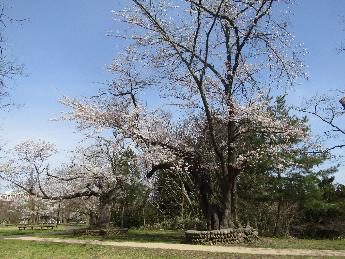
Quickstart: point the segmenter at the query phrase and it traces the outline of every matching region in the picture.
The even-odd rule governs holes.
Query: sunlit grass
[[[76,235],[69,233],[70,234],[56,235],[52,234],[44,237],[70,238],[84,239],[103,240],[110,240],[120,242],[124,242],[128,241],[135,242],[148,242],[171,243],[183,243],[184,239],[184,231],[162,230],[145,230],[129,229],[128,234],[121,235],[108,237],[88,235]]]
[[[67,234],[63,235],[49,235],[49,237],[68,238],[86,239],[103,240],[110,240],[119,242],[123,241],[142,242],[150,242],[173,243],[184,243],[184,231],[160,230],[140,230],[130,229],[127,235],[123,235],[111,237],[92,236],[80,235]],[[275,238],[261,237],[259,241],[251,244],[243,245],[241,246],[254,247],[272,248],[285,249],[309,249],[332,250],[345,250],[345,239],[333,240],[316,240],[308,239],[286,238]]]
[[[60,232],[66,229],[67,226],[61,225],[53,230],[18,230],[17,226],[4,227],[0,227],[0,237],[4,237],[16,235],[32,235],[46,237],[71,238],[81,239],[110,240],[120,242],[128,241],[137,242],[149,242],[172,243],[178,244],[179,243],[184,243],[184,231],[162,230],[144,230],[130,229],[127,235],[122,235],[111,237],[76,235],[70,233],[62,234],[55,234],[52,232]],[[251,247],[277,248],[280,249],[309,249],[332,250],[345,250],[345,239],[329,240],[301,239],[293,238],[273,238],[261,237],[260,240],[252,244],[244,245]]]
[[[338,239],[334,240],[324,239],[321,240],[311,239],[285,238],[269,238],[263,237],[258,242],[248,245],[254,247],[277,248],[301,249],[309,249],[332,250],[345,250],[345,239]]]
[[[206,252],[184,251],[173,250],[153,249],[134,248],[116,247],[93,245],[60,244],[54,243],[46,243],[26,241],[10,240],[0,240],[0,258],[33,258],[37,259],[44,258],[90,258],[279,258],[277,257],[264,255],[264,256],[241,254],[243,255],[233,254],[216,253]],[[299,258],[297,257],[278,257],[281,258]]]
[[[59,227],[53,229],[52,231],[51,229],[45,230],[33,230],[29,229],[23,230],[19,230],[17,226],[12,226],[6,227],[0,226],[0,237],[3,236],[22,235],[28,235],[46,233],[57,232],[65,230],[66,227],[62,225],[57,226]]]

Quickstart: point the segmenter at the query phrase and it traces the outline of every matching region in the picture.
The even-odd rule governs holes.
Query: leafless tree
[[[344,125],[345,117],[345,110],[343,102],[344,98],[344,91],[331,91],[327,94],[315,96],[309,100],[305,106],[296,110],[298,110],[312,116],[319,120],[320,124],[320,128],[323,129],[321,140],[325,146],[324,148],[321,148],[319,152],[328,152],[345,147],[345,129]]]
[[[8,16],[7,12],[9,7],[7,1],[0,1],[0,97],[4,97],[4,96],[8,95],[7,86],[8,80],[12,79],[16,76],[23,74],[23,66],[18,64],[13,60],[11,58],[9,54],[8,50],[6,46],[7,45],[6,36],[6,30],[8,25],[13,22],[20,23],[24,21],[24,19],[15,19]],[[4,107],[9,104],[3,104]]]

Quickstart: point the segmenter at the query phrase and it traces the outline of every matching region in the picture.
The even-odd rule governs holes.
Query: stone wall
[[[203,231],[189,230],[185,232],[186,243],[197,244],[207,244],[211,245],[220,244],[231,244],[250,243],[256,241],[258,238],[258,231],[253,228],[248,226],[244,228],[239,228],[233,229],[233,228],[217,230],[207,231]]]

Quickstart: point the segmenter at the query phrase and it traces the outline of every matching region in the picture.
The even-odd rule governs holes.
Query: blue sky
[[[56,101],[64,95],[79,97],[93,94],[99,87],[98,82],[104,82],[111,79],[111,75],[105,70],[106,64],[110,64],[116,53],[117,42],[114,38],[107,36],[107,32],[117,29],[111,11],[127,1],[105,0],[100,1],[84,0],[8,0],[10,7],[10,16],[17,18],[29,18],[22,25],[12,24],[7,27],[7,41],[12,56],[25,65],[26,76],[18,79],[12,84],[11,97],[12,102],[24,105],[18,109],[13,109],[9,112],[1,112],[0,116],[2,128],[0,135],[10,146],[29,138],[41,138],[55,143],[61,152],[56,161],[63,160],[65,150],[71,150],[82,139],[75,132],[72,124],[64,122],[52,122],[48,120],[57,117],[64,108]],[[296,37],[296,42],[303,42],[310,52],[306,59],[310,80],[300,82],[293,92],[290,99],[295,103],[302,102],[304,98],[316,93],[335,88],[345,88],[345,54],[338,55],[336,49],[345,37],[345,24],[341,23],[345,15],[345,1],[341,0],[326,1],[322,0],[304,0],[298,1],[291,8],[291,30]],[[338,172],[337,181],[345,183],[345,176]]]
[[[14,103],[24,105],[19,109],[13,109],[8,113],[2,114],[3,122],[3,138],[11,145],[23,139],[32,138],[42,138],[55,143],[62,149],[71,149],[81,139],[75,135],[73,126],[69,123],[52,122],[48,120],[58,116],[63,107],[56,101],[64,95],[73,96],[86,96],[95,92],[99,86],[98,82],[104,82],[112,77],[105,70],[106,64],[110,64],[116,52],[116,42],[110,37],[106,36],[108,31],[114,29],[113,17],[111,11],[116,5],[116,1],[102,1],[102,5],[95,1],[60,1],[40,0],[31,1],[13,0],[11,4],[10,16],[17,18],[29,18],[20,26],[14,23],[7,28],[7,40],[13,55],[20,63],[24,63],[26,76],[16,80],[11,93],[11,98]]]

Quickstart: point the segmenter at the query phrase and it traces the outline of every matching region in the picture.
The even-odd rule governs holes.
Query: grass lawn
[[[153,249],[113,247],[94,245],[77,245],[49,243],[41,243],[28,241],[8,240],[0,240],[0,258],[8,259],[25,258],[33,258],[37,259],[44,258],[118,258],[137,258],[135,259],[144,258],[300,258],[302,257],[274,256],[269,256],[265,255],[261,256],[257,255],[213,253],[207,252],[183,251],[173,250]]]
[[[156,230],[134,230],[130,229],[127,235],[111,237],[89,236],[82,235],[80,236],[76,236],[71,234],[61,235],[50,235],[45,237],[71,238],[84,239],[107,240],[119,241],[148,242],[176,243],[184,243],[184,231]],[[308,239],[286,238],[275,238],[261,237],[260,240],[252,244],[242,245],[244,246],[253,247],[274,248],[278,248],[285,249],[283,248],[298,249],[309,249],[332,250],[345,250],[345,239],[333,240],[314,240]]]
[[[91,236],[84,236],[86,235],[77,236],[70,234],[53,234],[52,232],[56,231],[58,232],[67,228],[61,224],[57,229],[51,230],[20,230],[16,227],[0,227],[0,238],[3,237],[13,235],[32,235],[46,237],[71,238],[84,239],[107,240],[117,241],[150,242],[177,243],[183,243],[184,239],[184,231],[159,230],[140,230],[130,229],[127,235],[111,237]],[[301,249],[340,250],[345,250],[345,240],[315,240],[291,238],[272,238],[262,237],[258,242],[251,244],[243,245],[250,247],[279,248]]]
[[[330,240],[326,239],[322,240],[308,239],[286,238],[267,238],[263,237],[257,242],[247,246],[254,247],[275,248],[279,248],[302,249],[310,249],[331,250],[345,250],[345,239]]]
[[[123,241],[144,242],[153,242],[174,243],[179,243],[183,242],[184,236],[184,232],[182,231],[160,230],[140,230],[130,229],[127,235],[119,236],[111,238],[112,240]]]
[[[18,226],[2,227],[0,225],[0,237],[6,236],[17,235],[30,235],[35,234],[48,233],[56,231],[62,231],[66,228],[64,227],[66,226],[60,225],[56,228],[53,229],[55,230],[18,230]]]
[[[107,240],[121,242],[125,242],[129,241],[134,242],[150,242],[169,243],[178,244],[183,243],[184,239],[184,231],[162,230],[145,230],[129,229],[128,234],[124,235],[109,237],[86,235],[74,235],[70,233],[66,234],[57,234],[59,235],[52,234],[46,235],[43,237],[66,238],[73,238],[87,240],[87,239],[98,240]]]

